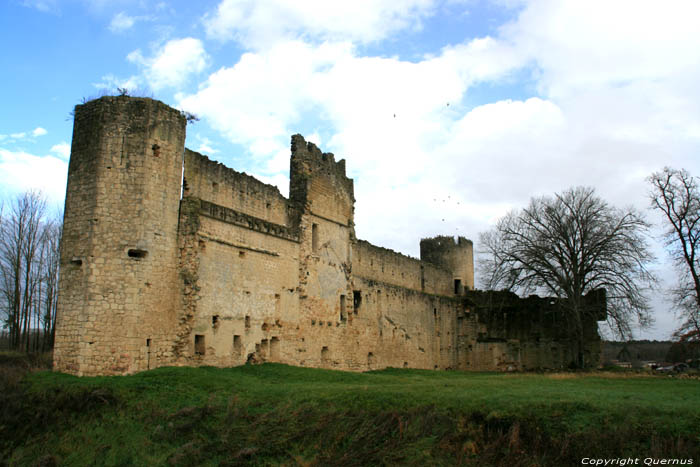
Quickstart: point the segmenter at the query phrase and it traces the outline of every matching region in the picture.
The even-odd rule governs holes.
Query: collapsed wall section
[[[528,370],[544,368],[561,369],[579,365],[580,358],[585,368],[597,367],[600,362],[601,343],[596,320],[605,320],[605,294],[594,290],[585,300],[593,312],[584,316],[582,335],[583,339],[580,344],[569,314],[565,309],[562,301],[551,297],[545,299],[534,295],[523,299],[508,291],[468,291],[465,298],[466,307],[472,311],[470,321],[463,323],[472,329],[461,331],[467,338],[460,344],[466,347],[468,358],[463,364],[466,369],[487,370]]]

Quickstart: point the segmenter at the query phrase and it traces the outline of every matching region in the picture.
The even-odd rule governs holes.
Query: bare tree
[[[44,349],[53,339],[40,339],[42,324],[44,325],[44,334],[48,331],[53,333],[58,267],[58,244],[60,236],[60,230],[57,219],[48,219],[46,215],[46,200],[40,193],[30,191],[17,197],[0,216],[0,314],[9,333],[9,344],[11,348],[28,351]]]
[[[684,321],[675,333],[676,337],[682,340],[700,340],[700,191],[697,178],[692,176],[685,170],[677,170],[666,167],[662,171],[652,174],[648,180],[653,188],[650,195],[653,208],[662,212],[667,222],[667,228],[664,235],[665,243],[674,261],[679,273],[678,284],[672,291],[674,301]]]
[[[597,196],[592,188],[578,187],[553,196],[532,199],[528,207],[518,212],[512,212],[498,221],[494,229],[480,236],[480,265],[485,276],[484,286],[491,289],[504,289],[524,293],[540,292],[560,298],[566,312],[568,328],[578,337],[579,353],[579,364],[582,364],[583,322],[588,319],[595,319],[594,310],[584,297],[589,292],[602,288],[606,290],[608,323],[616,334],[624,338],[631,336],[631,326],[635,321],[644,326],[650,323],[649,309],[643,291],[656,280],[646,267],[654,259],[648,248],[646,239],[647,223],[634,209],[620,210],[613,207]]]

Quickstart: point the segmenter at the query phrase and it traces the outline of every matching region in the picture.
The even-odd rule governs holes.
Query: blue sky
[[[3,200],[29,188],[42,188],[55,205],[62,205],[72,128],[70,112],[81,100],[123,87],[196,114],[201,120],[188,128],[187,146],[287,191],[290,135],[300,133],[347,162],[348,174],[355,179],[357,235],[374,243],[417,257],[420,237],[457,233],[474,239],[508,211],[525,206],[530,198],[579,185],[593,186],[611,204],[644,210],[655,224],[661,220],[648,209],[646,176],[668,164],[700,176],[700,31],[696,26],[700,5],[694,1],[434,0],[359,0],[352,2],[269,0],[170,1],[120,0],[7,0],[0,5],[2,112],[0,116],[0,196]],[[657,325],[640,337],[667,338],[675,324],[660,291],[654,291]],[[671,282],[674,274],[662,249],[656,245],[658,275]]]

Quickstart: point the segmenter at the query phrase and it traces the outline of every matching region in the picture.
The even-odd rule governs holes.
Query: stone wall
[[[184,148],[185,120],[179,112],[153,100],[107,96],[76,108],[61,252],[61,275],[55,356],[55,369],[81,375],[124,374],[164,365],[238,365],[251,362],[274,361],[296,365],[360,371],[390,367],[496,370],[564,367],[577,358],[578,346],[563,329],[561,308],[547,299],[520,299],[510,294],[473,292],[473,244],[467,239],[440,236],[421,240],[421,261],[357,239],[354,228],[354,188],[341,161],[294,134],[291,144],[289,200],[281,195],[278,189]],[[589,364],[595,364],[600,344],[595,320],[604,318],[604,305],[586,321],[583,351]],[[597,304],[602,300],[598,294],[590,299]]]
[[[173,326],[179,306],[177,226],[183,148],[185,135],[185,118],[177,111],[155,100],[123,97],[105,97],[76,107],[61,248],[61,265],[54,360],[57,369],[77,374],[128,373],[154,367],[172,361]]]

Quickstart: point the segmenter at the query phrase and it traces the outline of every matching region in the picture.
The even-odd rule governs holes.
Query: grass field
[[[29,373],[20,383],[6,378],[0,402],[0,463],[27,465],[396,465],[581,465],[581,458],[634,458],[677,459],[693,459],[696,466],[700,460],[700,380],[621,373],[520,374],[447,372],[395,369],[360,374],[269,364],[226,369],[210,368],[163,368],[126,377],[79,378],[45,371]]]

